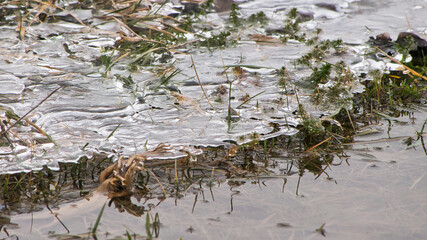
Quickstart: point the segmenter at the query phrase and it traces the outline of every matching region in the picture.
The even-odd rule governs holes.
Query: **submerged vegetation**
[[[3,213],[36,211],[42,205],[52,208],[66,201],[88,197],[91,192],[101,188],[106,191],[111,199],[108,205],[114,203],[117,208],[136,216],[146,215],[146,239],[158,238],[161,225],[159,215],[150,216],[150,207],[133,203],[130,198],[145,199],[173,197],[179,199],[194,185],[208,189],[214,184],[220,184],[222,176],[255,179],[273,176],[276,162],[270,157],[278,152],[285,153],[291,163],[277,175],[284,178],[297,173],[301,178],[307,171],[319,176],[326,173],[334,157],[343,159],[344,143],[350,142],[361,127],[371,124],[373,119],[397,116],[415,104],[425,101],[427,94],[426,78],[427,68],[427,51],[418,45],[415,37],[411,35],[391,44],[403,59],[395,59],[376,46],[371,46],[366,57],[381,57],[386,60],[398,61],[402,68],[392,69],[378,69],[358,75],[341,59],[347,52],[346,44],[340,39],[332,40],[319,40],[320,29],[310,32],[300,28],[303,19],[296,9],[290,9],[282,28],[271,31],[263,39],[279,39],[282,44],[288,44],[292,41],[303,43],[308,48],[305,54],[293,62],[294,67],[309,72],[303,79],[293,79],[291,74],[293,70],[287,66],[275,70],[274,75],[283,98],[276,101],[289,103],[289,98],[295,98],[298,103],[293,115],[300,121],[296,126],[286,123],[285,127],[272,122],[272,137],[254,133],[241,136],[243,144],[238,145],[233,141],[217,148],[200,148],[204,153],[197,156],[189,154],[182,160],[165,161],[157,164],[149,161],[147,155],[137,155],[126,158],[122,157],[114,164],[112,157],[98,155],[91,158],[83,157],[76,163],[60,163],[58,172],[45,167],[39,171],[1,175],[0,184]],[[168,1],[159,6],[146,6],[139,1],[122,2],[121,7],[110,6],[111,2],[93,3],[84,0],[80,5],[90,4],[105,7],[102,17],[119,22],[126,30],[110,48],[102,48],[99,58],[93,61],[105,78],[113,78],[135,94],[140,91],[132,74],[141,71],[151,71],[157,77],[152,84],[153,91],[165,89],[178,99],[185,97],[172,83],[172,79],[181,73],[174,66],[175,54],[187,53],[193,49],[204,49],[211,51],[236,45],[246,37],[242,32],[244,28],[264,28],[270,19],[262,11],[245,18],[234,3],[223,27],[213,26],[204,22],[207,15],[215,11],[214,1],[208,0],[201,4],[189,5],[175,16],[163,15],[159,13]],[[26,39],[26,29],[36,22],[55,22],[59,16],[51,15],[47,7],[64,10],[52,2],[30,1],[14,1],[15,8],[1,7],[0,24],[17,25],[20,39]],[[252,101],[258,110],[259,105],[256,99],[263,91],[238,99],[240,104],[233,110],[231,102],[236,102],[232,88],[246,73],[244,69],[252,69],[258,66],[241,65],[227,66],[222,63],[224,81],[213,94],[217,97],[214,103],[226,105],[227,115],[223,120],[230,131],[233,120],[239,121],[238,110]],[[0,109],[5,113],[0,118],[1,134],[0,145],[13,147],[12,135],[8,130],[19,125],[40,133],[50,142],[55,143],[52,138],[28,118],[18,116],[11,111]],[[304,94],[309,96],[311,103],[320,107],[332,103],[337,105],[335,112],[319,116],[311,114],[298,99]],[[273,135],[284,127],[299,129],[295,136]],[[408,139],[410,145],[419,140],[427,154],[423,138],[424,124],[416,138]],[[111,74],[115,66],[126,66],[128,75]],[[69,6],[68,17],[84,26],[88,25],[69,12],[74,6]],[[103,213],[102,209],[90,234],[95,235]],[[213,106],[198,79],[205,98],[214,111]],[[167,151],[161,147],[146,153],[163,150],[160,155]],[[323,224],[317,231],[324,235]],[[197,75],[196,62],[191,62]],[[127,239],[132,239],[127,231]]]

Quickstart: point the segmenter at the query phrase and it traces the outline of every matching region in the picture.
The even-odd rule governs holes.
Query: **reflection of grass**
[[[112,161],[108,158],[103,158],[99,156],[91,159],[85,158],[80,159],[79,164],[71,163],[60,163],[60,171],[52,171],[46,167],[39,171],[26,173],[6,174],[0,176],[0,187],[1,189],[0,196],[6,209],[13,212],[21,205],[29,206],[40,204],[49,204],[56,205],[61,199],[63,194],[74,192],[81,197],[86,195],[97,186],[97,176],[101,170]]]
[[[158,213],[155,214],[154,220],[151,224],[151,221],[150,212],[147,212],[146,215],[146,222],[145,226],[147,237],[149,240],[153,239],[153,232],[154,234],[154,238],[158,238],[160,231],[160,218]]]
[[[146,235],[145,237],[137,233],[131,233],[127,230],[123,229],[124,235],[123,233],[123,238],[119,238],[115,237],[114,239],[128,239],[128,240],[141,238],[146,239],[158,239],[160,232],[160,226],[161,226],[159,214],[157,213],[155,214],[154,221],[151,221],[151,217],[150,212],[146,212],[146,217],[145,230]],[[102,231],[99,231],[99,227],[101,220],[103,214],[107,203],[104,203],[100,210],[93,226],[89,228],[89,232],[85,233],[81,233],[77,234],[68,232],[67,234],[54,234],[49,236],[58,239],[89,239],[93,238],[94,239],[98,239],[98,235],[101,235]],[[108,230],[104,233],[108,236]],[[106,226],[107,230],[111,227]],[[117,230],[119,229],[114,229]]]
[[[424,129],[427,123],[427,117],[423,124],[419,132],[417,130],[417,137],[416,141],[419,140],[420,140],[421,144],[426,155],[427,155],[427,150],[424,140],[423,135]],[[411,143],[412,145],[412,140]]]

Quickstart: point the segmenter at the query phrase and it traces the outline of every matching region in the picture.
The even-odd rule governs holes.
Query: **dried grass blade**
[[[142,41],[152,42],[164,45],[167,45],[164,43],[159,41],[153,40],[146,38],[144,38],[138,34],[127,25],[117,18],[113,16],[112,17],[113,19],[119,23],[129,31],[133,33],[136,37],[137,35],[138,40],[144,40]]]
[[[210,106],[214,109],[215,109],[211,103],[203,87],[199,77],[198,74],[194,61],[192,57],[192,55],[190,55],[191,61],[196,75],[197,79],[202,91]]]
[[[191,33],[183,29],[173,25],[174,24],[170,24],[163,21],[158,21],[160,22],[164,25],[171,27],[181,32],[186,33]]]
[[[312,150],[324,143],[331,140],[332,136],[331,136],[326,139],[315,145],[304,151],[305,152],[311,151]]]
[[[156,27],[151,25],[145,24],[147,27],[148,28],[152,30],[160,32],[170,36],[174,37],[174,34],[171,33],[161,29],[159,29]]]
[[[166,196],[166,192],[163,186],[157,177],[152,170],[151,170],[147,168],[147,171],[151,172],[150,173],[156,180],[159,184],[165,196]]]
[[[42,129],[34,123],[27,118],[25,120],[27,124],[31,125],[34,128],[49,139],[52,143],[57,146],[57,144],[49,134],[48,134]]]
[[[126,52],[126,53],[122,55],[116,59],[110,64],[113,65],[121,59],[130,54],[130,52]]]
[[[261,91],[263,92],[260,92],[251,97],[242,103],[238,106],[236,108],[238,109],[248,102],[250,101],[261,94],[265,92],[266,91]]]
[[[44,102],[49,98],[57,91],[62,87],[59,87],[53,91],[47,96],[39,103],[31,109],[7,129],[3,132],[2,132],[0,136],[1,136],[5,134],[13,127],[23,119],[27,117],[31,112],[37,108]]]

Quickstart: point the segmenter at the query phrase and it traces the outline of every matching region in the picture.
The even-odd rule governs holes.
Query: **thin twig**
[[[39,103],[31,109],[7,129],[3,132],[2,132],[0,136],[4,135],[5,134],[13,127],[17,124],[29,114],[38,107],[50,97],[57,91],[62,87],[59,87],[53,91]]]
[[[175,45],[173,45],[166,48],[168,49],[172,49],[184,46],[185,45],[200,41],[200,39],[194,39],[189,41],[179,44]]]
[[[160,29],[155,26],[147,24],[145,24],[146,27],[152,30],[163,33],[170,36],[174,37],[174,34],[166,31],[162,29]]]
[[[251,97],[242,103],[238,106],[236,108],[238,109],[242,106],[256,97],[261,94],[265,92],[266,91],[261,91],[263,92],[260,92]]]
[[[32,122],[27,118],[25,120],[27,124],[31,125],[33,127],[38,131],[45,136],[53,143],[55,144],[53,145],[57,145],[57,144],[50,135],[49,135],[42,129],[34,123]]]
[[[179,31],[183,33],[187,33],[188,34],[192,32],[190,32],[178,27],[161,20],[159,20],[159,22],[165,25],[175,29],[175,30]]]
[[[347,114],[351,124],[354,131],[356,131],[355,125],[354,125],[352,120],[351,117],[350,113],[348,109],[346,109]]]
[[[46,206],[47,208],[53,216],[58,220],[60,224],[64,227],[67,232],[67,233],[71,233],[70,232],[66,225],[59,219],[58,215],[54,213],[48,205],[47,203]]]
[[[325,170],[327,170],[325,169],[329,167],[328,163],[324,170],[322,167],[315,164],[313,164],[317,169],[321,171],[322,172],[318,174],[315,178],[316,181],[321,175],[323,172],[328,178],[330,177],[326,172]]]
[[[331,140],[332,136],[329,137],[321,142],[315,145],[304,151],[305,152],[307,152],[314,149],[315,148],[328,141]]]
[[[192,55],[190,55],[190,56],[192,63],[196,76],[196,77],[198,81],[202,91],[210,106],[214,109],[215,109],[211,103],[203,87],[199,77],[198,74],[195,64],[193,60]]]
[[[112,137],[116,130],[120,127],[122,123],[119,123],[109,135],[106,139],[106,141],[111,137]]]
[[[130,52],[126,52],[126,53],[122,55],[116,59],[111,63],[111,67],[112,66],[121,59],[130,54]]]
[[[159,184],[165,196],[166,196],[166,192],[163,186],[159,180],[156,176],[154,172],[151,170],[147,168],[146,168],[157,181]]]

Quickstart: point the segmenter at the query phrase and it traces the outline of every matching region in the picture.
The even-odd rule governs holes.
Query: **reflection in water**
[[[280,176],[259,175],[254,177],[226,179],[225,172],[195,166],[191,169],[180,166],[177,170],[179,186],[175,180],[175,164],[163,167],[156,167],[152,169],[169,195],[165,198],[158,182],[150,174],[142,173],[136,177],[134,195],[110,199],[97,192],[90,196],[87,191],[92,192],[96,186],[96,177],[92,178],[92,171],[98,172],[96,165],[108,165],[111,159],[82,162],[81,166],[67,165],[67,171],[58,176],[62,196],[55,195],[55,190],[46,191],[58,181],[49,177],[51,170],[45,169],[45,182],[33,182],[41,189],[45,189],[43,202],[49,200],[47,211],[40,208],[34,214],[34,229],[47,219],[53,219],[55,223],[42,228],[44,232],[55,231],[52,236],[63,238],[67,236],[65,226],[72,234],[81,233],[94,223],[104,202],[108,202],[101,219],[97,234],[99,238],[104,231],[123,236],[128,228],[138,236],[149,236],[146,229],[147,217],[150,221],[149,233],[164,239],[174,238],[178,235],[186,239],[197,239],[206,234],[211,235],[221,232],[219,237],[226,238],[231,236],[238,238],[258,239],[270,234],[274,236],[294,236],[299,238],[312,237],[322,233],[331,238],[340,239],[352,236],[362,237],[367,230],[383,229],[397,235],[397,239],[421,227],[425,214],[415,215],[411,213],[414,209],[426,207],[421,196],[427,193],[424,184],[423,170],[425,165],[425,159],[420,157],[416,150],[404,150],[405,146],[398,141],[382,142],[371,143],[365,146],[366,136],[361,136],[346,152],[347,156],[341,157],[311,153],[302,158],[274,156],[276,167],[287,175]],[[3,228],[13,236],[16,232],[12,224],[18,224],[21,229],[25,228],[25,215],[19,215],[7,220]],[[362,156],[355,155],[360,149],[377,159],[376,168],[369,168]],[[77,202],[64,203],[62,199],[76,199],[76,194],[88,197]],[[20,208],[14,208],[11,200],[5,199],[7,209],[22,209],[23,200]],[[16,186],[16,182],[23,177],[10,177],[11,187]],[[402,219],[405,223],[392,218],[386,218],[391,214]],[[373,135],[377,140],[387,136],[386,132],[381,135]],[[17,190],[29,191],[19,184]],[[157,214],[160,224],[153,224]],[[389,148],[388,152],[382,150],[379,146]],[[86,223],[75,219],[85,218]],[[407,157],[398,156],[399,152]],[[38,198],[34,194],[34,203]],[[419,229],[420,234],[427,234]],[[420,129],[422,123],[415,128]],[[118,215],[120,211],[127,213]],[[87,169],[83,166],[93,166]],[[306,169],[299,168],[307,165]],[[394,228],[398,228],[398,234]]]
[[[214,0],[215,8],[218,13],[223,12],[230,11],[233,3],[233,0]]]

